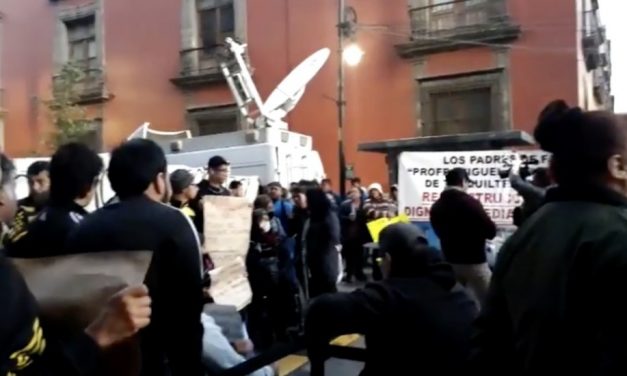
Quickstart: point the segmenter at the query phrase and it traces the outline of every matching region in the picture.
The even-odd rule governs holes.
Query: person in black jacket
[[[106,206],[87,217],[70,237],[65,250],[69,253],[79,253],[121,250],[132,251],[153,251],[153,258],[145,281],[149,289],[153,303],[154,321],[141,333],[142,375],[202,375],[201,358],[203,332],[200,317],[203,305],[201,258],[199,240],[190,219],[179,210],[165,204],[170,200],[169,180],[167,174],[167,162],[161,148],[153,140],[135,139],[124,143],[112,151],[109,165],[108,175],[112,188],[120,198],[120,202]]]
[[[199,189],[194,183],[194,177],[191,172],[185,169],[179,169],[170,174],[170,182],[172,190],[172,196],[170,203],[172,206],[179,209],[191,219],[195,226],[198,233],[201,234],[204,232],[202,227],[203,223],[203,212],[198,200],[198,195]]]
[[[47,161],[36,161],[29,166],[27,170],[27,176],[29,188],[29,195],[18,201],[18,209],[12,224],[11,229],[4,240],[5,245],[12,243],[17,241],[25,235],[29,224],[34,220],[46,204],[48,200],[50,185],[49,169],[50,163]]]
[[[466,193],[470,179],[465,169],[456,168],[449,171],[446,176],[447,187],[438,200],[431,208],[430,217],[431,223],[436,234],[439,238],[446,261],[452,264],[459,282],[467,288],[479,305],[484,301],[489,287],[491,272],[486,259],[486,240],[496,237],[496,225],[487,214],[482,205],[478,200]]]
[[[199,192],[198,196],[201,198],[208,195],[221,196],[230,196],[231,194],[230,190],[225,187],[227,181],[229,176],[229,162],[221,156],[214,156],[208,160],[208,179],[202,181],[198,184]]]
[[[550,169],[557,186],[547,192],[546,203],[505,243],[499,254],[489,295],[477,325],[476,348],[473,365],[479,375],[621,375],[627,373],[627,305],[624,300],[627,275],[627,124],[615,114],[601,111],[586,112],[577,107],[571,108],[563,101],[554,101],[541,114],[534,135],[541,148],[551,154]]]
[[[0,307],[0,375],[48,375],[52,376],[97,375],[102,368],[102,351],[131,336],[150,323],[150,300],[145,286],[136,286],[125,289],[114,296],[105,306],[98,317],[80,334],[70,339],[58,340],[51,336],[40,321],[36,302],[22,277],[10,260],[0,253]],[[15,187],[15,170],[13,164],[5,155],[0,153],[0,222],[9,222],[15,215],[16,210]]]
[[[48,203],[34,221],[27,227],[26,231],[21,237],[6,245],[7,254],[12,257],[46,257],[62,254],[65,243],[69,235],[88,214],[84,207],[90,204],[93,199],[98,181],[103,168],[103,162],[98,155],[83,144],[77,143],[69,143],[60,147],[53,155],[50,164],[50,190]]]
[[[306,222],[307,222],[309,215],[307,208],[306,189],[297,184],[297,185],[291,188],[291,194],[294,205],[292,216],[289,220],[288,227],[286,230],[287,234],[294,239],[294,263],[298,280],[304,291],[307,291],[307,281],[305,277],[308,274],[304,260],[304,249],[303,234]]]
[[[395,224],[383,230],[380,237],[380,246],[384,259],[382,267],[385,277],[383,281],[371,284],[352,293],[325,294],[312,302],[307,315],[305,333],[309,356],[312,361],[312,375],[319,375],[317,367],[324,358],[326,347],[332,339],[343,334],[360,333],[366,335],[366,364],[361,376],[380,375],[453,375],[463,373],[466,359],[470,352],[470,341],[473,321],[477,313],[477,308],[461,286],[457,284],[452,268],[441,260],[439,251],[428,247],[425,235],[415,226],[408,224]]]
[[[338,217],[333,211],[326,194],[319,188],[308,189],[306,196],[310,215],[304,230],[305,258],[309,271],[309,296],[314,297],[329,292],[336,292],[341,270],[341,231]]]
[[[250,245],[246,260],[248,276],[253,294],[252,302],[249,308],[249,326],[252,340],[259,349],[267,349],[278,340],[285,340],[287,331],[287,307],[282,303],[286,302],[284,295],[285,290],[284,285],[285,279],[282,275],[282,264],[286,264],[285,255],[281,248],[285,238],[285,234],[280,226],[280,222],[275,218],[271,218],[270,213],[267,209],[258,207],[254,210]],[[266,195],[265,200],[271,204],[270,198]]]
[[[360,281],[364,281],[367,279],[363,271],[365,258],[363,245],[371,240],[367,227],[366,213],[364,209],[364,205],[359,188],[352,187],[349,192],[349,200],[345,201],[340,207],[339,213],[342,233],[342,251],[346,264],[346,275],[343,282],[351,283],[354,276]]]

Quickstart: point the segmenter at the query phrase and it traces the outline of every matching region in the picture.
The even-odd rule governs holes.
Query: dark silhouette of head
[[[59,147],[52,157],[50,164],[50,192],[49,197],[51,205],[66,205],[81,199],[85,200],[85,206],[92,199],[95,185],[103,169],[103,163],[100,157],[86,145],[79,143],[69,143]]]
[[[112,188],[122,200],[146,195],[155,200],[165,202],[169,201],[170,185],[167,173],[167,163],[164,152],[154,141],[146,139],[133,139],[122,144],[112,151],[108,172],[108,175]]]
[[[536,140],[543,150],[552,153],[552,157],[550,165],[551,175],[559,186],[604,185],[623,193],[627,193],[627,129],[622,119],[611,113],[603,111],[584,112],[580,107],[569,107],[564,100],[550,102],[541,113],[534,134]]]
[[[325,192],[320,188],[313,188],[308,190],[307,189],[306,197],[311,219],[314,221],[321,221],[327,218],[327,217],[331,211],[331,203],[328,198]]]

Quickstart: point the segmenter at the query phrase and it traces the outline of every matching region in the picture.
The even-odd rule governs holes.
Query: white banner
[[[502,180],[499,176],[499,170],[503,169],[515,159],[515,154],[519,155],[522,161],[530,161],[533,167],[546,167],[550,158],[549,154],[539,151],[525,151],[493,150],[491,151],[454,152],[406,152],[401,154],[399,158],[399,212],[405,214],[413,221],[428,222],[431,207],[438,199],[445,186],[445,176],[449,170],[459,167],[465,168],[473,181],[468,192],[482,203],[486,211],[498,226],[512,226],[513,209],[522,203],[522,198],[512,189],[508,178]]]

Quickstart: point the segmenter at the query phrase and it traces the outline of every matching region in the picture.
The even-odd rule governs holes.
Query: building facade
[[[585,109],[613,109],[613,100],[610,94],[611,69],[609,43],[605,37],[605,30],[599,20],[599,3],[595,0],[410,0],[411,40],[398,46],[399,54],[413,64],[416,84],[416,113],[422,124],[422,135],[437,135],[515,129],[532,132],[539,112],[551,99],[565,99],[570,105],[578,105]]]
[[[305,57],[324,46],[335,51],[325,66],[310,84],[301,102],[287,118],[291,130],[314,136],[314,147],[320,152],[329,177],[338,177],[337,122],[337,0],[3,0],[0,36],[0,77],[3,149],[13,156],[23,156],[42,151],[42,142],[52,130],[44,101],[51,98],[53,85],[68,62],[84,71],[79,102],[85,106],[93,127],[89,141],[97,148],[108,151],[146,120],[157,130],[191,130],[196,136],[240,129],[245,126],[218,67],[222,41],[229,36],[248,43],[250,65],[262,98],[266,98],[283,77]],[[550,99],[561,98],[589,109],[611,107],[609,47],[599,20],[597,0],[347,0],[359,19],[355,40],[366,53],[360,65],[346,70],[346,119],[344,134],[347,162],[364,181],[385,180],[386,166],[383,157],[357,152],[358,143],[395,138],[517,128],[531,131],[539,111]]]

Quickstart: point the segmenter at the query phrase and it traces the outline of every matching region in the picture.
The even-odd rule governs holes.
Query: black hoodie
[[[367,346],[367,361],[362,375],[442,374],[447,376],[461,371],[470,348],[469,344],[472,322],[476,315],[476,307],[456,282],[451,267],[441,261],[438,251],[424,246],[420,256],[421,260],[411,257],[416,267],[409,273],[410,268],[397,269],[388,279],[378,283],[374,283],[352,293],[327,294],[314,301],[309,310],[306,321],[306,333],[309,355],[315,360],[330,340],[340,335],[355,333],[365,334]],[[381,234],[382,251],[392,254],[393,264],[395,258],[408,263],[407,255],[418,254],[400,248],[416,246],[418,239],[425,236],[416,228],[410,225],[394,225]],[[400,247],[391,252],[385,247]]]
[[[587,186],[582,183],[572,187],[558,187],[548,191],[546,204],[527,221],[501,248],[492,280],[491,289],[477,324],[478,331],[474,341],[473,371],[481,375],[532,375],[549,374],[572,375],[623,375],[627,373],[627,302],[623,299],[627,282],[627,200],[624,195],[602,187]]]

